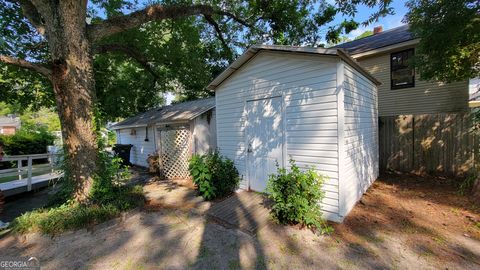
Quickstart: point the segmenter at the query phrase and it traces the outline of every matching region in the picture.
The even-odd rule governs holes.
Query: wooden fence
[[[450,114],[406,115],[397,116],[379,117],[379,154],[381,170],[392,170],[422,174],[454,176],[464,176],[473,170],[475,164],[479,164],[479,138],[478,133],[472,132],[472,121],[469,113]]]

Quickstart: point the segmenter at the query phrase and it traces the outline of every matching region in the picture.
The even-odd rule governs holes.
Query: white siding
[[[415,87],[392,90],[390,78],[390,52],[356,60],[378,80],[382,83],[378,88],[378,93],[379,105],[378,103],[379,116],[390,116],[406,114],[427,114],[464,111],[468,109],[468,100],[469,96],[468,89],[468,81],[445,84],[440,82],[432,82],[420,80],[420,75],[416,71],[415,78]],[[404,48],[398,50],[404,50]]]
[[[336,76],[336,65],[339,60],[335,57],[279,53],[259,52],[256,56],[243,66],[217,88],[216,93],[217,128],[217,142],[221,153],[232,159],[243,178],[240,188],[248,188],[248,183],[246,177],[245,140],[246,101],[266,97],[282,96],[285,104],[286,142],[286,156],[294,159],[300,167],[315,166],[317,170],[329,177],[324,187],[326,197],[322,205],[326,218],[334,220],[339,220],[338,167],[338,158]]]
[[[199,116],[193,120],[193,146],[194,152],[200,154],[204,154],[210,151],[213,151],[216,147],[216,140],[215,109],[210,111],[203,114]]]
[[[133,146],[131,150],[130,157],[130,162],[135,165],[146,167],[148,167],[147,159],[149,154],[155,153],[155,148],[154,127],[150,126],[148,129],[148,141],[145,141],[146,129],[145,127],[133,128],[136,132],[136,134],[132,135],[132,128],[122,129],[117,131],[117,143],[122,144],[132,144]]]
[[[377,97],[376,86],[357,71],[347,65],[343,65],[343,88],[339,94],[344,96],[338,98],[344,100],[344,119],[343,138],[339,139],[344,142],[341,148],[343,161],[340,159],[340,166],[341,176],[339,184],[340,188],[340,215],[344,217],[353,207],[363,194],[378,176],[378,126]]]

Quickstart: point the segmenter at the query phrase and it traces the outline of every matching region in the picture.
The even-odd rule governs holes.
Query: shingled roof
[[[412,40],[416,39],[409,30],[409,25],[402,25],[402,26],[381,32],[380,33],[363,38],[334,46],[333,48],[341,48],[346,50],[349,54],[353,55],[369,51]]]
[[[193,120],[194,118],[215,107],[215,97],[196,100],[155,108],[122,121],[112,126],[111,129],[117,129],[146,126],[151,124],[168,123],[187,121]]]

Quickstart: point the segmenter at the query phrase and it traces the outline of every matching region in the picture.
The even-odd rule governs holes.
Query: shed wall
[[[343,162],[340,159],[340,167],[341,173],[340,184],[340,215],[344,217],[353,207],[363,194],[378,176],[379,169],[378,156],[378,128],[377,95],[376,86],[364,76],[349,66],[344,64],[343,75],[343,91],[339,94],[343,94],[344,114],[344,132],[343,137],[344,145],[342,151],[344,151]]]
[[[215,117],[216,117],[215,109],[213,109],[195,118],[192,122],[192,131],[194,140],[193,143],[193,151],[198,154],[204,154],[210,151],[215,150],[216,146],[216,121]]]
[[[336,91],[337,87],[336,74],[336,65],[339,60],[335,57],[281,53],[259,52],[256,56],[243,66],[217,88],[216,93],[217,127],[217,138],[218,146],[222,154],[233,160],[242,177],[241,188],[248,189],[248,179],[246,179],[246,152],[245,141],[246,101],[269,97],[282,96],[285,105],[286,141],[286,157],[294,159],[302,169],[313,165],[320,172],[327,175],[328,179],[324,187],[326,195],[322,207],[327,218],[337,220],[339,211],[338,176],[337,101]]]
[[[155,131],[153,125],[148,128],[148,137],[149,141],[145,142],[146,129],[145,127],[133,128],[129,128],[117,130],[117,143],[122,144],[133,144],[130,155],[130,160],[132,164],[145,167],[148,167],[147,159],[149,154],[155,153],[155,144],[154,133]],[[132,135],[132,129],[136,131],[136,135]]]

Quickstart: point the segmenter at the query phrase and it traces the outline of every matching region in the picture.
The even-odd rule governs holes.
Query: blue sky
[[[403,24],[402,20],[404,16],[407,12],[407,8],[405,6],[406,1],[394,0],[390,6],[393,7],[395,14],[380,18],[378,22],[375,22],[368,26],[361,26],[347,35],[351,39],[352,39],[361,34],[367,30],[373,30],[373,27],[381,25],[383,26],[383,30],[386,30],[397,27]],[[362,5],[358,7],[358,12],[355,18],[358,21],[363,21],[367,19],[369,15],[376,11]],[[338,15],[333,23],[337,24],[346,19],[350,19],[350,17]],[[336,2],[333,0],[328,0],[328,2]]]

